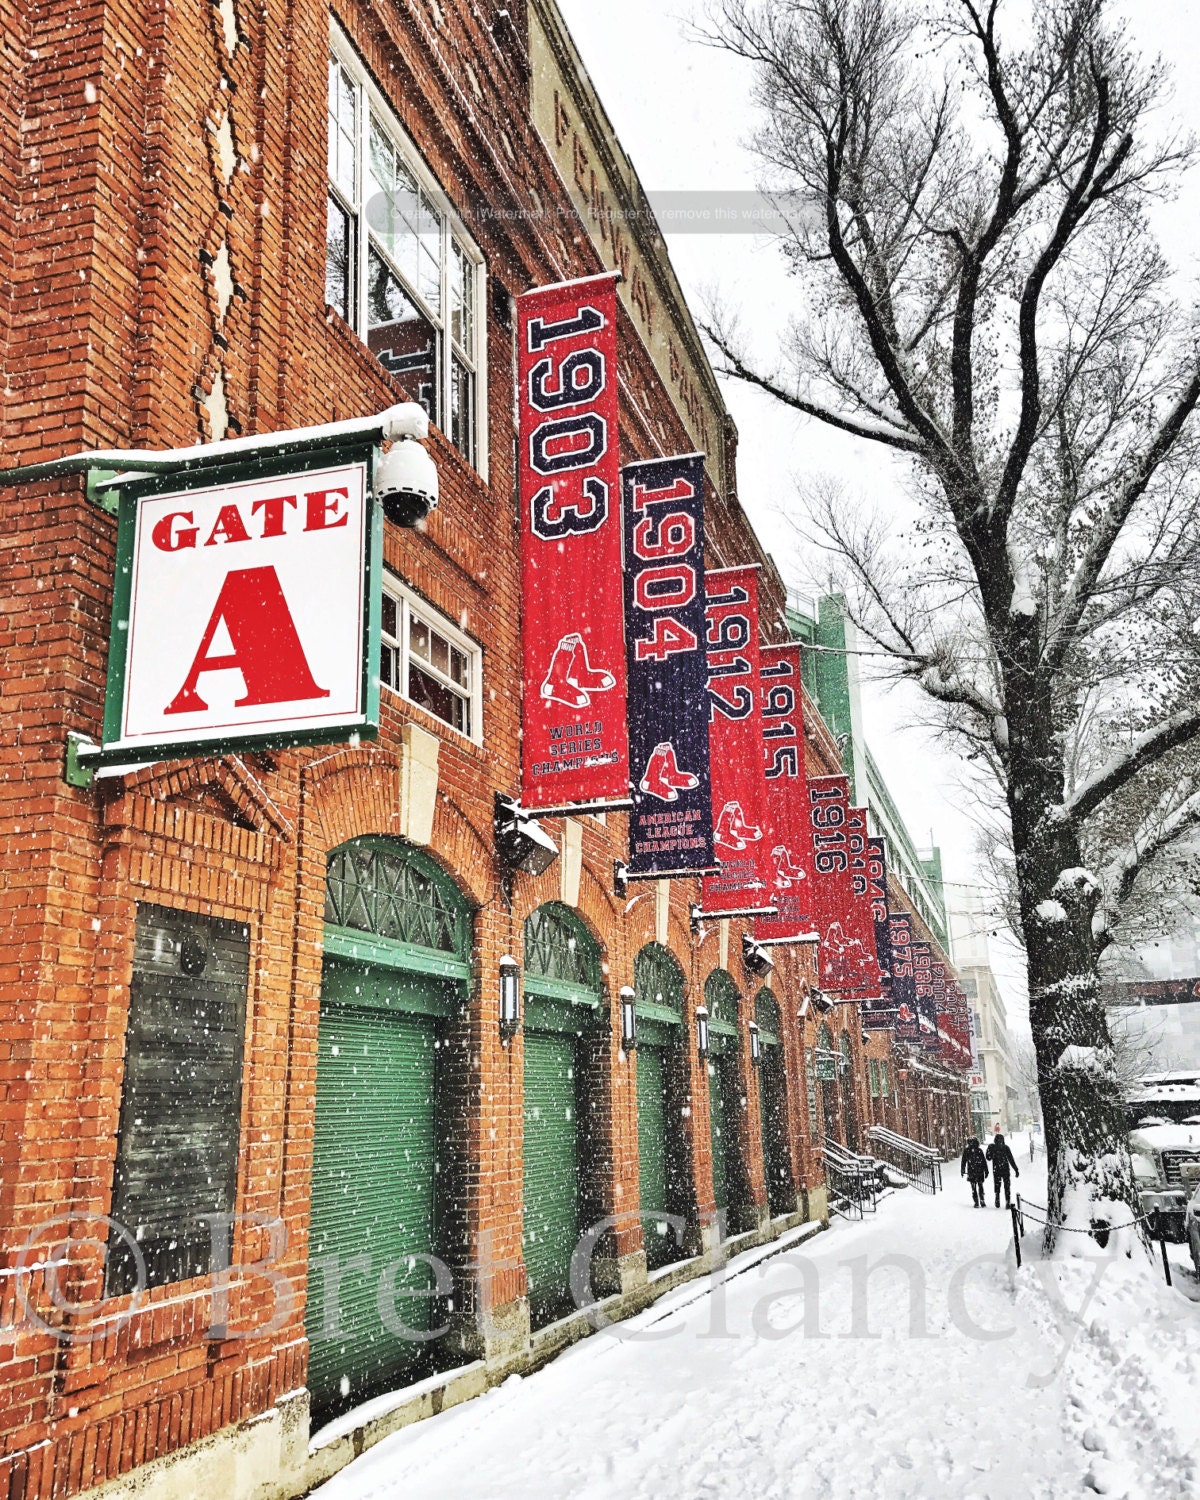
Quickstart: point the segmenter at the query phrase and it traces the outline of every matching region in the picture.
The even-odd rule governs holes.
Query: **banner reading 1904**
[[[622,469],[625,564],[624,575],[629,707],[629,734],[633,808],[629,827],[629,873],[666,875],[711,869],[714,863],[706,679],[704,555],[704,456],[689,455],[634,463]]]
[[[615,273],[528,292],[518,299],[519,467],[523,619],[522,805],[534,809],[600,806],[629,799],[625,645],[620,600],[622,563],[619,481]]]

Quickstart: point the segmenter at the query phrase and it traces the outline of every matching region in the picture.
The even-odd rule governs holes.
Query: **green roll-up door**
[[[764,1047],[759,1081],[763,1155],[770,1214],[775,1217],[788,1211],[788,1191],[790,1178],[782,1106],[782,1060],[776,1047]]]
[[[637,1078],[640,1205],[647,1263],[652,1270],[676,1258],[676,1241],[664,1218],[652,1217],[669,1213],[669,1202],[665,1104],[665,1054],[663,1049],[642,1044],[637,1053]]]
[[[523,1252],[526,1265],[531,1321],[537,1327],[565,1314],[572,1306],[569,1284],[570,1266],[579,1231],[577,1090],[575,1037],[569,1034],[525,1030],[524,1078],[524,1191]]]
[[[724,1071],[721,1059],[709,1059],[707,1066],[709,1090],[713,1185],[715,1204],[718,1210],[727,1211],[729,1206],[728,1187],[727,1157],[730,1123],[727,1118],[727,1101],[725,1087]]]
[[[434,1285],[430,1266],[412,1256],[433,1254],[435,1239],[436,1132],[435,1127],[435,1045],[437,1021],[433,1018],[336,1004],[322,1006],[320,1018],[307,1315],[310,1354],[308,1379],[315,1425],[373,1395],[405,1383],[426,1344],[404,1337],[404,1329],[429,1330],[436,1305],[423,1293]]]

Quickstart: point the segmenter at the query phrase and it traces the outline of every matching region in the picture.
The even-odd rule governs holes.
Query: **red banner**
[[[615,275],[606,275],[529,292],[518,299],[519,467],[523,621],[522,806],[532,809],[580,808],[628,799],[627,677],[622,608],[622,538],[620,508]]]
[[[870,902],[855,894],[851,867],[852,847],[860,841],[857,833],[851,839],[848,779],[843,775],[808,779],[808,818],[814,871],[816,926],[821,938],[818,954],[819,988],[837,993],[843,999],[854,999],[869,992],[873,978],[877,982],[878,971],[872,930],[869,943],[864,939],[865,921],[870,919]],[[861,841],[865,869],[865,836]]]
[[[772,907],[770,850],[773,846],[767,805],[760,692],[758,581],[756,567],[748,566],[706,573],[706,627],[710,752],[715,857],[720,871],[703,880],[703,908],[706,914],[738,914],[759,911]]]
[[[854,998],[877,1002],[882,998],[881,971],[876,942],[875,913],[871,887],[867,808],[851,806],[847,813],[847,828],[851,886],[853,901],[850,911],[851,922],[850,929],[867,956],[862,972],[859,989]]]
[[[815,923],[811,840],[808,833],[800,644],[790,643],[760,648],[761,703],[767,807],[772,830],[772,847],[768,850],[771,868],[771,903],[778,908],[777,918],[756,917],[755,936],[759,941],[786,941],[814,931]]]

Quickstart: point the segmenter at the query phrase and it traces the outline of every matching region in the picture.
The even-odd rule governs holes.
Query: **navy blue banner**
[[[892,1030],[896,1020],[895,1002],[892,996],[892,956],[886,876],[885,843],[884,838],[871,836],[867,840],[868,886],[874,925],[876,953],[879,967],[879,1001],[874,1005],[864,1004],[860,1012],[863,1030]]]
[[[891,1000],[895,1010],[894,1032],[897,1040],[920,1041],[920,1029],[912,948],[911,918],[908,911],[890,910],[888,919],[891,960]]]
[[[628,704],[631,794],[629,873],[664,876],[706,870],[714,866],[706,678],[704,555],[704,455],[638,461],[622,469],[625,628],[628,668]]]

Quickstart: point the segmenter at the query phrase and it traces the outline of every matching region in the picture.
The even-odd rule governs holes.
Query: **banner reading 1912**
[[[633,808],[629,824],[630,874],[665,875],[711,869],[714,863],[706,677],[704,554],[704,456],[696,454],[634,463],[623,468],[625,628],[628,660],[629,737]]]
[[[710,571],[706,576],[706,618],[707,680],[714,845],[719,872],[703,879],[703,908],[707,915],[762,912],[771,909],[769,852],[772,846],[766,803],[761,712],[758,583],[755,566]]]
[[[523,622],[522,806],[534,809],[599,806],[629,799],[625,648],[621,599],[622,545],[620,517],[615,272],[529,292],[518,299],[519,467]]]
[[[811,843],[808,828],[800,644],[792,642],[760,648],[760,673],[767,808],[772,828],[771,867],[771,901],[779,915],[755,918],[755,936],[759,941],[784,942],[814,932],[815,922]]]

